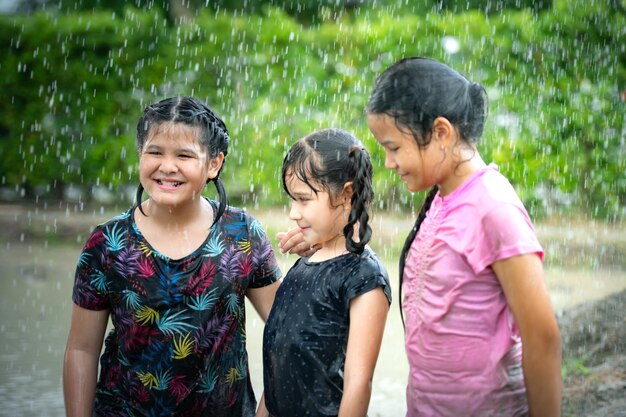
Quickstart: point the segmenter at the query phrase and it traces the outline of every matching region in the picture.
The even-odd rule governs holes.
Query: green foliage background
[[[137,184],[134,128],[144,106],[170,95],[193,95],[205,100],[224,117],[234,139],[223,175],[231,201],[249,206],[284,204],[279,173],[283,156],[291,143],[315,129],[334,126],[352,131],[365,142],[374,159],[377,200],[380,209],[411,206],[420,197],[407,195],[398,179],[383,167],[383,154],[366,128],[365,106],[376,76],[387,66],[404,56],[429,56],[446,62],[486,86],[490,99],[490,115],[480,150],[485,160],[496,162],[516,187],[534,215],[583,212],[584,216],[623,219],[626,199],[626,108],[626,14],[618,1],[562,0],[539,12],[526,9],[487,14],[479,9],[455,14],[447,9],[416,14],[388,7],[364,8],[342,15],[322,8],[316,24],[303,24],[278,8],[266,7],[258,14],[202,10],[192,23],[172,25],[159,9],[62,13],[40,12],[30,16],[0,17],[0,88],[4,99],[0,100],[0,186],[23,197],[60,195],[70,183],[91,192],[101,187],[110,191],[117,201],[126,198],[121,186]],[[447,35],[460,40],[460,51],[447,54],[441,43]]]

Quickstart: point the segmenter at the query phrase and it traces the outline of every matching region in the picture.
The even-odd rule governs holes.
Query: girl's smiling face
[[[443,147],[434,135],[429,144],[421,149],[417,144],[415,139],[409,131],[400,130],[392,117],[385,114],[368,114],[368,122],[369,128],[378,143],[385,149],[385,168],[395,170],[405,183],[408,190],[412,192],[417,192],[425,190],[445,180],[449,174],[449,162],[451,158],[447,158]]]
[[[304,240],[311,246],[331,248],[337,246],[337,243],[341,243],[340,247],[344,247],[343,227],[347,224],[347,215],[343,204],[334,204],[329,192],[316,184],[315,187],[320,190],[316,193],[304,182],[295,175],[291,174],[286,177],[290,196],[292,200],[289,218],[295,222],[302,232]]]
[[[216,177],[224,157],[209,159],[207,149],[198,141],[198,129],[180,123],[167,122],[153,126],[140,154],[139,169],[141,183],[153,202],[158,205],[176,207],[198,201],[202,191],[208,180]]]

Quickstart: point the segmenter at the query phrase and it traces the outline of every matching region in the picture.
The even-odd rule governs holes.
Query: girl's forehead
[[[308,189],[308,185],[301,179],[296,175],[295,174],[293,170],[288,170],[285,176],[287,186],[291,189],[292,188],[298,188],[307,187]]]
[[[307,191],[313,192],[310,186],[301,179],[293,170],[289,170],[285,176],[287,188],[291,191]],[[309,182],[314,187],[319,189],[317,183],[309,178],[307,178]]]
[[[330,194],[327,188],[307,175],[307,183],[292,171],[288,171],[285,177],[285,182],[290,194],[307,195],[313,194],[318,195],[321,193],[325,193]]]
[[[171,144],[180,145],[186,147],[204,147],[200,141],[199,129],[182,123],[167,122],[154,125],[151,127],[146,141],[144,146],[151,144],[162,144],[160,145]]]

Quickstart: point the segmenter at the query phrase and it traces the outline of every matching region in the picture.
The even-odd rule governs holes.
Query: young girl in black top
[[[371,233],[367,208],[372,199],[372,166],[368,153],[360,142],[349,133],[336,129],[327,129],[312,133],[294,144],[284,160],[282,173],[283,187],[292,200],[290,218],[295,221],[306,243],[318,249],[313,255],[299,259],[287,274],[277,293],[264,333],[264,360],[265,408],[262,400],[258,414],[279,417],[306,416],[365,416],[371,395],[371,382],[380,346],[391,297],[387,273],[378,258],[367,246]]]

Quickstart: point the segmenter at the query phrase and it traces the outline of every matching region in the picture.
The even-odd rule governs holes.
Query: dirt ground
[[[600,300],[575,306],[558,314],[563,344],[563,371],[564,377],[563,416],[608,417],[626,417],[626,316],[624,312],[626,293],[625,289]],[[126,207],[105,209],[97,207],[84,207],[80,204],[46,203],[40,202],[32,205],[0,204],[0,242],[45,240],[48,245],[60,241],[81,244],[95,225],[122,211]],[[545,249],[547,258],[551,256],[563,264],[582,264],[593,267],[594,261],[622,270],[626,269],[626,239],[623,226],[573,223],[564,227],[557,224],[545,223],[536,226]],[[413,222],[405,216],[384,215],[374,221],[373,226],[379,229],[379,239],[395,251]],[[265,225],[269,233],[284,229],[288,224],[273,219],[287,218],[282,211],[266,213],[261,220],[270,219]]]
[[[626,317],[624,310],[626,299],[626,291],[621,291],[602,300],[581,305],[564,311],[558,319],[562,336],[564,367],[565,371],[563,401],[563,416],[614,417],[626,417]]]

